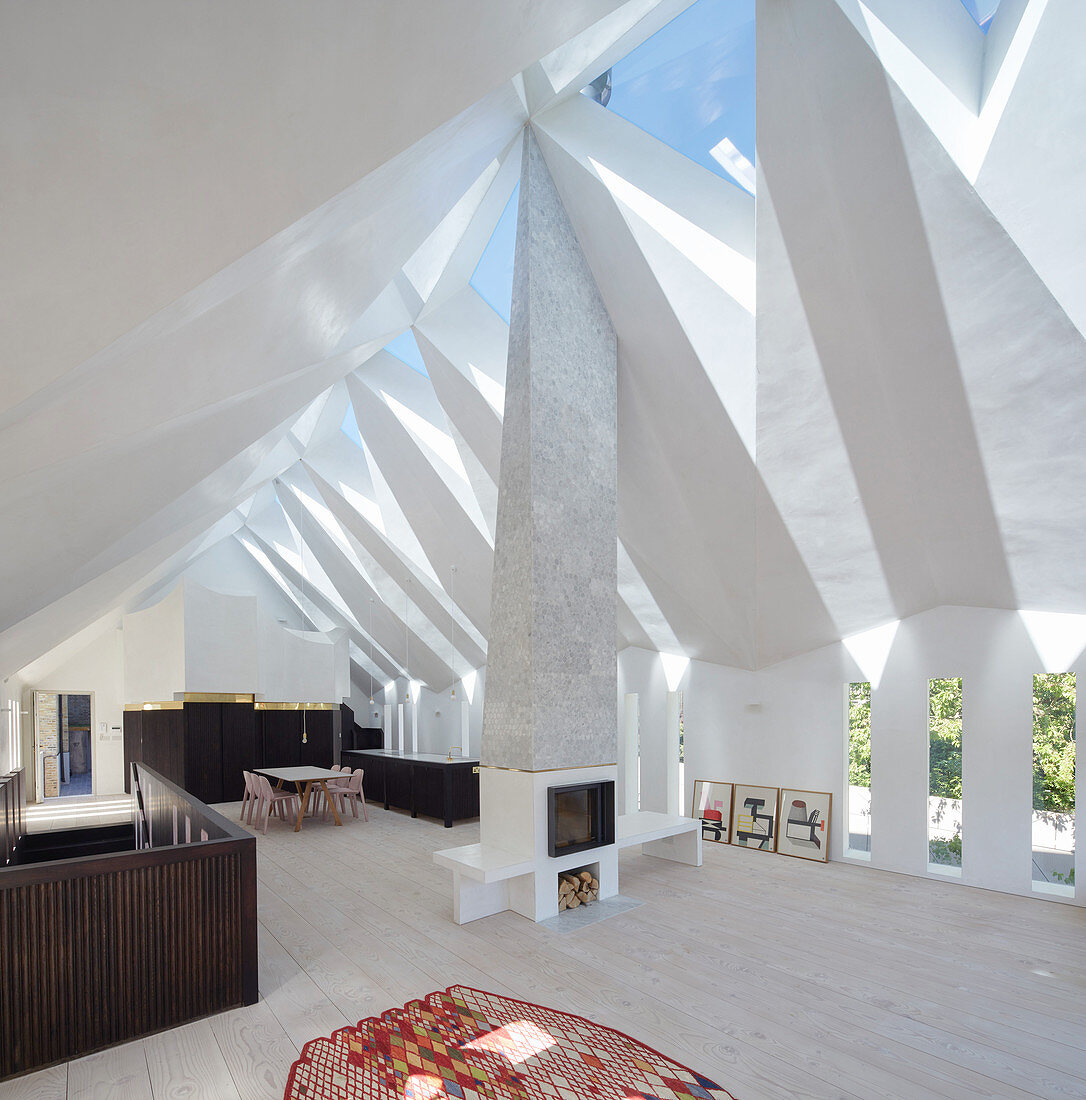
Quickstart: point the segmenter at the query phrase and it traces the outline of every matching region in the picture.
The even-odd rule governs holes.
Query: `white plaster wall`
[[[383,707],[387,705],[391,724],[388,733],[387,742],[392,749],[399,749],[408,743],[400,718],[401,712],[400,708],[406,697],[406,681],[401,678],[387,684],[380,696],[375,695],[375,700],[378,704],[382,704],[382,714],[386,713]]]
[[[350,694],[348,702],[355,714],[355,720],[360,726],[383,727],[384,721],[384,705],[396,703],[395,689],[389,690],[386,685],[382,685],[376,676],[372,680],[373,704],[369,701],[370,678],[363,674],[358,682],[352,680]]]
[[[453,746],[461,746],[461,704],[467,697],[462,683],[457,682],[455,699],[451,697],[449,689],[436,693],[424,687],[420,691],[418,707],[419,721],[419,747],[421,752],[445,753]],[[484,690],[485,670],[482,670],[475,688],[473,699],[469,706],[469,756],[478,757],[481,745],[482,701]]]
[[[666,703],[667,685],[658,653],[630,647],[620,653],[618,664],[618,722],[623,722],[623,700],[626,693],[639,693],[641,764],[641,810],[666,812],[666,761],[665,757]],[[624,799],[627,780],[624,760],[619,769],[620,783],[615,796]]]
[[[251,693],[258,691],[257,601],[255,597],[223,594],[186,579],[184,583],[184,692]]]
[[[375,692],[373,705],[370,704],[367,692],[368,684],[359,685],[352,681],[350,686],[351,690],[347,701],[354,713],[355,721],[362,727],[383,727],[383,722],[382,696],[380,691]]]
[[[332,648],[333,676],[333,694],[330,700],[338,703],[349,698],[351,694],[350,667],[350,640],[347,630],[343,628],[337,628],[327,632],[327,637]]]
[[[253,563],[251,558],[235,540],[225,540],[186,570],[186,690],[197,692],[253,692],[270,701],[338,702],[351,696],[349,635],[342,629],[322,633],[304,630],[301,614]],[[199,576],[215,582],[213,591],[193,580]]]
[[[684,692],[686,763],[683,813],[689,813],[694,779],[700,778],[831,791],[834,797],[830,857],[842,859],[842,840],[847,824],[844,685],[851,680],[872,681],[872,771],[871,866],[927,877],[927,681],[933,677],[963,677],[963,884],[1033,896],[1031,873],[1032,779],[1032,678],[1035,673],[1068,669],[1086,677],[1086,657],[1080,654],[1070,663],[1042,659],[1017,611],[942,606],[901,622],[882,670],[862,670],[842,644],[831,645],[753,673],[692,661],[678,688]],[[666,686],[658,654],[630,647],[619,654],[619,722],[624,692],[640,693],[642,809],[662,809],[666,795],[660,782],[664,769]],[[1078,886],[1077,902],[1086,903],[1086,889]]]
[[[123,793],[124,787],[124,765],[122,727],[124,701],[124,642],[119,620],[114,620],[94,631],[78,635],[76,646],[67,642],[21,670],[19,676],[23,688],[22,707],[28,713],[21,718],[24,737],[24,765],[30,768],[33,721],[33,692],[38,690],[69,694],[92,693],[92,772],[94,793],[100,795]]]
[[[174,694],[185,691],[185,638],[184,585],[180,583],[155,606],[123,616],[123,694],[126,702],[164,701],[173,699]]]
[[[236,538],[224,538],[186,567],[184,574],[186,581],[193,581],[218,593],[255,597],[262,608],[283,625],[296,629],[305,629],[309,624],[304,621],[300,611],[270,579]]]
[[[258,698],[275,702],[324,702],[337,701],[336,645],[325,635],[315,632],[300,632],[287,629],[266,615],[260,614],[258,628]]]
[[[1086,243],[1086,220],[1080,215],[1084,167],[1082,136],[1086,119],[1086,72],[1081,64],[1081,45],[1086,33],[1086,7],[1076,3],[1047,4],[977,180],[977,192],[1012,237],[1080,331],[1086,332],[1086,289],[1083,285],[1081,259]],[[1004,0],[989,35],[989,51],[998,37],[1006,39],[1017,26],[1016,11],[1026,7],[1025,0]],[[1025,142],[1045,150],[1043,158],[1020,155]],[[996,71],[994,65],[987,75],[990,81]]]
[[[447,753],[450,747],[461,745],[461,701],[468,699],[463,684],[458,681],[456,685],[456,699],[451,698],[449,689],[435,693],[425,687],[421,687],[418,701],[419,751],[430,753]],[[383,706],[390,703],[393,708],[393,720],[396,721],[396,705],[407,698],[405,682],[398,681],[375,691],[373,708],[357,687],[351,698],[357,721],[364,726],[363,716],[378,710],[383,717]],[[469,705],[469,756],[478,758],[480,752],[483,703],[486,669],[479,670],[472,700]],[[409,752],[412,715],[406,719],[408,733],[406,745]],[[372,721],[372,725],[382,725],[381,716]]]
[[[260,603],[256,596],[229,595],[209,590],[189,579],[184,581],[153,607],[124,616],[124,699],[128,702],[167,700],[182,692],[253,693],[270,702],[336,702],[344,697],[349,678],[349,653],[345,636],[291,630],[281,625]]]

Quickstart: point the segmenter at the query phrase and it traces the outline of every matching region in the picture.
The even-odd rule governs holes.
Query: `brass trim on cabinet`
[[[327,711],[340,710],[340,704],[328,703],[270,702],[258,701],[253,704],[257,710],[300,710]]]
[[[185,693],[182,699],[124,704],[124,710],[132,712],[154,710],[182,710],[186,703],[230,703],[251,704],[257,710],[335,711],[340,709],[340,704],[328,703],[269,702],[255,701],[252,694],[217,693]]]
[[[205,703],[255,703],[255,697],[253,693],[187,693],[181,693],[181,702]]]

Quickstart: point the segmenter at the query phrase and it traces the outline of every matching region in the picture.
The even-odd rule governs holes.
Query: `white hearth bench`
[[[510,908],[528,915],[517,902],[518,882],[524,888],[539,869],[536,860],[494,846],[477,843],[434,852],[433,862],[454,872],[454,921],[463,924]],[[644,854],[700,867],[702,863],[701,820],[650,812],[617,816],[615,849],[621,849],[640,845]],[[586,853],[547,860],[551,873],[570,870],[594,858],[595,853]],[[617,882],[609,889],[611,876],[601,869],[601,898],[617,892]]]
[[[683,817],[650,811],[642,811],[634,813],[619,815],[616,820],[616,842],[619,849],[640,845],[643,854],[684,863],[698,867],[702,866],[702,835],[700,819]]]
[[[454,921],[461,924],[511,909],[533,919],[540,919],[534,896],[535,876],[542,871],[548,879],[554,877],[554,911],[543,916],[557,915],[557,873],[570,871],[600,859],[595,852],[580,853],[543,861],[543,868],[534,858],[516,854],[494,846],[477,843],[435,852],[433,858],[436,864],[454,872]],[[601,897],[611,878],[616,880],[609,893],[617,893],[617,875],[607,875],[601,867]]]

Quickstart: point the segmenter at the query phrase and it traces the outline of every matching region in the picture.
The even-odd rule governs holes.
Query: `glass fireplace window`
[[[555,792],[555,847],[559,851],[574,845],[586,844],[596,840],[594,834],[598,820],[597,803],[599,795],[599,788],[583,788],[578,790]]]
[[[549,853],[553,857],[613,844],[615,827],[614,781],[608,781],[548,788],[548,807]]]

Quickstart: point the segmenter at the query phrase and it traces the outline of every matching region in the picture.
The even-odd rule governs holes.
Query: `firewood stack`
[[[599,881],[588,871],[582,871],[578,873],[564,873],[559,875],[559,912],[576,908],[583,904],[598,900],[599,892]]]

